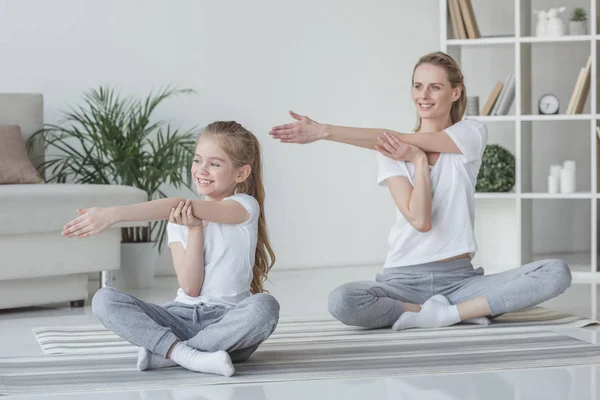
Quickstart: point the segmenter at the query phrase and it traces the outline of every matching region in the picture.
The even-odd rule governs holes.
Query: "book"
[[[578,97],[576,101],[576,105],[574,107],[574,114],[582,114],[586,103],[590,86],[591,70],[591,56],[590,56],[584,68],[584,75],[581,89],[578,94]]]
[[[458,0],[460,5],[461,13],[463,17],[464,22],[467,33],[467,37],[470,39],[480,38],[480,33],[476,21],[471,2],[471,0]]]
[[[504,85],[502,90],[490,114],[491,115],[498,115],[498,111],[500,104],[505,96],[507,91],[508,85],[509,82],[512,75],[512,74],[513,73],[509,74],[504,82]]]
[[[497,111],[497,115],[507,115],[514,100],[515,96],[516,82],[516,77],[512,73],[510,78],[506,85],[505,95],[503,97],[500,103]]]
[[[572,94],[566,113],[569,114],[575,114],[583,112],[583,109],[588,95],[590,83],[591,69],[591,55],[588,59],[585,67],[581,68],[574,88]]]
[[[452,28],[454,39],[460,39],[460,36],[458,30],[457,16],[454,9],[453,4],[453,0],[447,0],[448,7],[448,11]]]
[[[489,115],[498,99],[504,85],[500,80],[495,86],[490,95],[485,105],[482,110],[481,115],[484,116]]]
[[[448,4],[450,11],[450,15],[455,38],[458,39],[466,39],[467,37],[463,20],[458,2],[460,0],[448,0]]]
[[[566,114],[572,114],[574,113],[575,103],[576,105],[577,94],[583,80],[583,76],[585,68],[582,68],[575,83],[575,84],[566,112]]]

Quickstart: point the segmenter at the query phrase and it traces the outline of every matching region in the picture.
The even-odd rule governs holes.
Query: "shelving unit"
[[[570,261],[575,281],[593,283],[593,303],[596,301],[596,283],[600,282],[600,272],[598,266],[598,205],[599,201],[597,167],[598,162],[596,126],[600,124],[600,112],[597,99],[599,33],[596,25],[598,5],[596,0],[585,0],[564,4],[568,11],[560,16],[566,21],[570,10],[575,7],[584,7],[588,12],[588,35],[548,38],[531,36],[535,32],[533,8],[546,8],[559,6],[553,3],[533,4],[531,0],[507,0],[507,8],[514,6],[514,16],[514,30],[505,36],[473,39],[452,39],[447,0],[440,0],[440,47],[460,64],[478,62],[477,78],[490,80],[489,85],[504,79],[506,71],[493,75],[485,72],[494,63],[508,65],[511,54],[516,82],[515,98],[510,115],[490,116],[469,116],[485,122],[489,129],[502,124],[502,129],[514,132],[504,137],[514,149],[516,164],[516,182],[513,193],[476,193],[477,207],[483,209],[483,214],[477,211],[478,227],[478,241],[484,254],[478,255],[473,262],[483,266],[492,265],[490,271],[497,272],[542,258],[564,258]],[[579,130],[569,139],[586,150],[585,160],[589,159],[589,165],[577,165],[577,170],[590,178],[574,194],[549,194],[538,191],[542,183],[532,177],[532,170],[546,167],[534,163],[540,149],[534,146],[534,135],[539,140],[541,127],[548,123],[557,124],[571,124]],[[552,52],[560,46],[582,58],[571,62],[583,68],[586,58],[587,46],[592,59],[590,89],[583,115],[537,115],[537,98],[533,86],[544,68],[562,68],[563,85],[574,86],[577,75],[562,59],[534,70],[532,63],[541,51]],[[539,218],[540,210],[553,207],[564,211],[565,204],[580,213],[589,208],[590,226],[587,232],[575,232],[584,239],[579,243],[586,248],[569,252],[549,251],[544,254],[533,254],[534,236],[546,233],[533,231],[534,219]],[[477,22],[490,4],[485,0],[473,0]],[[479,90],[480,104],[484,105],[493,86],[488,90]],[[560,113],[566,110],[569,99],[562,95]],[[582,227],[556,226],[557,230],[576,230]],[[494,240],[506,247],[504,252],[493,247]],[[472,95],[469,85],[469,72],[465,72],[468,95]],[[470,58],[471,53],[480,51],[483,55],[478,58]],[[504,229],[494,236],[493,231],[504,223]],[[489,54],[497,54],[497,61],[488,61]],[[486,34],[485,25],[479,24],[482,35]],[[497,213],[505,213],[501,219]],[[566,219],[564,212],[559,217]],[[551,213],[543,218],[552,218]],[[486,227],[486,217],[490,221]]]

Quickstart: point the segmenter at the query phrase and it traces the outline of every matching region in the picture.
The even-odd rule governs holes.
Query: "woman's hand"
[[[193,214],[191,200],[187,200],[184,202],[180,202],[176,208],[171,208],[168,220],[172,223],[185,226],[189,228],[193,227],[202,226],[203,220],[195,217]]]
[[[385,156],[397,160],[413,162],[419,157],[426,156],[425,152],[416,146],[402,142],[389,133],[385,132],[378,137],[378,143],[375,147],[375,149]]]
[[[99,233],[116,223],[119,219],[114,209],[108,208],[95,208],[83,209],[77,209],[77,213],[82,214],[64,226],[62,234],[63,236],[67,236],[67,238],[76,237],[82,238]]]
[[[326,136],[326,125],[317,123],[306,116],[302,116],[291,111],[288,113],[299,122],[280,125],[273,127],[269,133],[273,138],[278,139],[284,143],[293,143],[304,144],[313,142],[322,139]]]

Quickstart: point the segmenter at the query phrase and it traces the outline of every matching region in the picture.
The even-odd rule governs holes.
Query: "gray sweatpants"
[[[112,287],[107,287],[98,291],[92,299],[92,310],[105,327],[131,343],[145,348],[155,354],[165,357],[171,346],[178,340],[197,350],[209,352],[224,350],[230,354],[233,362],[245,361],[275,329],[279,318],[279,304],[273,296],[264,293],[252,295],[234,306],[201,304],[191,305],[175,302],[171,302],[161,306],[140,300],[133,296]]]
[[[390,327],[404,311],[403,303],[422,304],[429,298],[437,294],[443,294],[454,305],[482,295],[486,298],[492,312],[492,317],[508,312],[512,312],[531,307],[557,296],[565,291],[571,285],[571,275],[569,267],[564,260],[553,259],[537,261],[503,273],[485,275],[482,268],[474,269],[468,257],[444,262],[433,262],[420,265],[384,269],[383,273],[377,274],[375,282],[368,281],[352,282],[340,286],[330,293],[328,305],[329,311],[335,318],[348,325],[375,328]]]

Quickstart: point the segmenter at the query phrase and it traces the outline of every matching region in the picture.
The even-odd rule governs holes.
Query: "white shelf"
[[[596,36],[588,35],[564,35],[566,36],[554,37],[537,37],[533,36],[527,37],[522,37],[518,39],[522,43],[543,43],[566,42],[580,42],[591,41],[592,39],[596,39]]]
[[[600,115],[584,114],[559,114],[555,115],[491,115],[487,116],[473,115],[465,115],[465,118],[471,118],[480,120],[483,122],[499,122],[522,121],[572,121],[585,120],[600,119]]]
[[[534,37],[536,18],[532,10],[538,6],[531,0],[507,0],[502,8],[512,14],[513,21],[502,21],[504,28],[513,25],[515,36],[485,37],[477,39],[449,39],[452,29],[449,24],[448,0],[440,0],[439,14],[441,51],[451,54],[459,63],[474,68],[479,52],[487,57],[497,51],[502,51],[503,63],[496,68],[494,62],[481,62],[484,68],[468,70],[467,74],[478,74],[474,82],[480,82],[486,79],[497,81],[500,70],[504,77],[509,67],[517,77],[513,109],[514,115],[464,116],[495,125],[488,128],[495,133],[497,142],[514,151],[516,179],[513,193],[475,193],[484,214],[477,217],[483,222],[478,238],[485,244],[479,249],[491,249],[485,255],[480,251],[480,261],[487,273],[501,272],[540,258],[564,258],[571,267],[575,281],[600,282],[600,271],[596,272],[598,261],[598,226],[600,198],[596,167],[599,155],[596,149],[596,125],[600,124],[600,108],[598,104],[599,76],[598,61],[600,36],[597,32],[598,0],[565,4],[569,9],[578,5],[589,11],[588,35],[553,37]],[[586,166],[581,168],[591,168],[590,182],[585,189],[589,191],[566,194],[531,193],[533,187],[546,187],[537,185],[540,174],[532,164],[540,155],[540,148],[532,138],[539,127],[534,122],[551,122],[547,126],[552,133],[560,131],[551,123],[561,121],[577,121],[578,140],[582,139],[580,133],[589,135]],[[588,210],[586,215],[577,214],[578,221],[590,218],[592,227],[585,228],[575,225],[564,228],[577,230],[578,235],[585,238],[589,250],[576,253],[532,255],[539,219],[552,217],[536,214],[536,206],[553,207],[542,200],[563,200],[568,204],[558,203],[557,207],[581,206]],[[537,74],[551,59],[537,60],[538,49],[549,47],[543,51],[551,53],[556,49],[562,56],[573,47],[592,56],[591,79],[585,114],[537,115],[536,97],[539,90],[556,91],[559,86],[563,92],[566,80],[572,85],[577,77],[574,72],[583,67],[584,59],[557,59],[552,61],[552,74]],[[545,80],[543,86],[537,87],[535,82],[547,75],[560,80],[561,86]],[[483,2],[476,12],[492,11],[492,7],[486,7]],[[493,19],[494,15],[480,17],[487,23]],[[484,101],[489,94],[478,93]],[[572,135],[571,129],[564,129],[566,135]],[[480,26],[485,36],[487,26]],[[560,111],[565,112],[567,99]],[[569,149],[565,149],[564,154],[571,154]],[[491,66],[492,70],[487,73],[485,69]],[[500,136],[506,130],[506,137]]]
[[[447,45],[452,46],[476,46],[499,45],[514,44],[518,40],[513,36],[508,36],[506,37],[492,37],[488,38],[468,39],[453,39],[447,41]]]
[[[526,199],[591,199],[597,197],[593,193],[587,192],[580,192],[576,193],[557,194],[543,193],[521,193],[519,197]]]
[[[600,40],[600,35],[564,35],[566,36],[552,37],[543,37],[527,36],[518,38],[513,36],[499,37],[485,37],[474,39],[450,39],[446,41],[446,46],[479,46],[502,45],[507,45],[519,43],[564,43],[589,42],[593,40]]]
[[[512,192],[504,193],[495,193],[477,192],[475,195],[475,199],[593,199],[600,198],[598,194],[587,192],[581,192],[564,194],[536,193],[516,193]]]
[[[522,115],[518,117],[519,120],[524,121],[558,121],[581,120],[590,120],[594,118],[594,115],[586,114],[558,114],[556,115]]]

